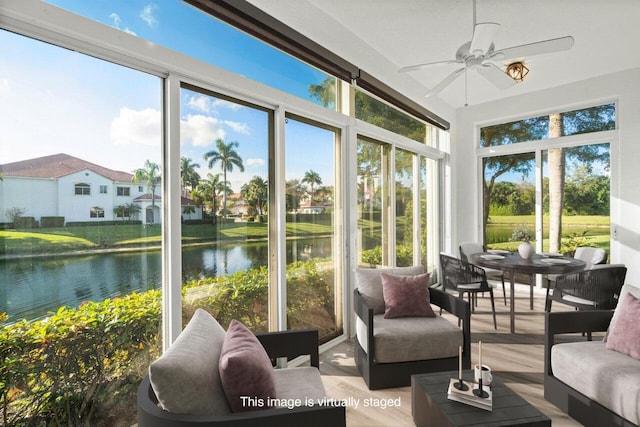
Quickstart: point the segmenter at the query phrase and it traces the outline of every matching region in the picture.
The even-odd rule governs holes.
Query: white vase
[[[527,242],[524,242],[519,245],[518,250],[518,251],[520,255],[523,259],[531,259],[534,254],[535,254],[535,249],[531,244]]]

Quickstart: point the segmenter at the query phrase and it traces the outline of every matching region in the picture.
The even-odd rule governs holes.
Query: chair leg
[[[545,308],[545,312],[550,312],[551,308],[552,301],[550,300],[549,296],[551,284],[551,282],[547,276],[547,287],[546,291]]]
[[[494,299],[493,291],[492,289],[488,292],[490,292],[490,296],[492,309],[493,319],[494,325],[494,329],[498,330],[497,329],[497,325],[496,318],[495,306]]]
[[[506,290],[504,278],[504,274],[502,274],[501,277],[502,286],[503,290],[503,295],[504,303],[505,307],[507,305],[506,294]]]
[[[533,298],[534,300],[534,289],[535,283],[533,283],[533,282],[535,279],[533,275],[532,278],[532,283],[530,283],[530,310],[533,310],[534,308],[534,303]]]

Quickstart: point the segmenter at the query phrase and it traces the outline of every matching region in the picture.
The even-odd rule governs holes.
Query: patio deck
[[[509,308],[503,304],[501,288],[494,290],[498,328],[494,329],[488,297],[479,299],[478,306],[471,319],[472,335],[472,364],[477,362],[478,340],[483,341],[483,362],[491,366],[495,374],[500,376],[503,382],[553,420],[553,425],[559,427],[581,426],[543,398],[544,304],[546,290],[534,289],[534,311],[529,310],[529,286],[516,285],[516,334],[509,334]],[[346,341],[320,354],[320,368],[328,396],[338,399],[357,399],[361,402],[358,408],[347,406],[347,425],[351,427],[396,426],[412,426],[410,386],[385,390],[369,391],[357,371],[353,357],[353,341]],[[400,399],[402,405],[385,409],[374,407],[363,407],[364,399],[371,397],[381,399]],[[571,311],[571,307],[558,305],[553,307],[552,311]],[[569,339],[585,339],[579,337]]]

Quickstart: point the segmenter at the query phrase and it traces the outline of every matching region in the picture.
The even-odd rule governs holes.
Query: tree
[[[565,154],[563,148],[549,148],[547,157],[548,159],[549,181],[549,251],[554,252],[558,252],[561,246],[562,226],[562,213],[564,197],[565,165]],[[549,138],[556,138],[564,135],[563,121],[563,117],[562,113],[549,114]]]
[[[268,201],[268,185],[267,181],[258,176],[254,176],[250,181],[242,186],[241,190],[241,194],[246,203],[255,210],[258,215],[264,215],[266,205]]]
[[[192,190],[197,187],[201,178],[195,169],[200,167],[200,164],[192,163],[192,159],[185,157],[181,157],[180,166],[181,186],[184,194],[187,194],[187,188]]]
[[[313,201],[314,193],[314,186],[316,185],[320,185],[322,184],[322,180],[319,174],[312,170],[308,170],[310,171],[305,172],[305,174],[301,181],[303,183],[309,184],[310,185],[311,193],[311,198]]]
[[[155,223],[155,190],[161,181],[160,168],[158,164],[150,161],[151,160],[146,160],[144,167],[135,170],[132,180],[133,183],[138,183],[142,182],[146,183],[149,194],[151,198],[152,207],[151,216],[151,224]]]
[[[286,182],[286,210],[289,212],[298,211],[300,204],[300,200],[303,195],[305,190],[303,185],[299,179],[292,179],[287,181]]]
[[[328,77],[318,85],[312,84],[309,87],[309,91],[310,97],[318,100],[322,105],[326,107],[331,108],[335,105],[336,99],[336,92],[337,83],[335,77]]]
[[[12,207],[5,210],[4,213],[5,217],[9,219],[11,223],[15,224],[16,220],[20,217],[25,213],[25,209],[16,207]]]
[[[212,223],[216,224],[217,201],[220,194],[230,193],[231,189],[226,182],[220,179],[222,175],[219,173],[215,174],[207,173],[207,179],[201,181],[198,187],[199,191],[201,191],[203,195],[207,195],[202,199],[207,200],[207,196],[211,194],[212,218],[213,216]]]
[[[233,171],[235,165],[242,172],[244,172],[244,168],[242,159],[234,148],[238,147],[240,143],[233,141],[227,143],[222,139],[218,138],[216,141],[217,150],[208,151],[204,155],[204,159],[208,161],[208,166],[211,170],[215,164],[219,162],[224,177],[223,182],[227,184],[227,172]],[[227,192],[223,191],[223,218],[226,219],[227,209]]]

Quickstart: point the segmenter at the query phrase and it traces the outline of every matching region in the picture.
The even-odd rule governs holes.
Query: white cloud
[[[182,143],[189,143],[195,146],[205,147],[210,145],[218,138],[225,139],[226,133],[222,127],[222,123],[217,119],[213,117],[201,115],[188,115],[186,119],[181,119],[181,139]]]
[[[204,96],[193,96],[188,99],[187,105],[191,108],[197,111],[205,113],[210,111],[212,107],[211,104],[211,98]]]
[[[112,22],[112,27],[113,27],[120,30],[132,35],[137,36],[137,34],[132,30],[127,27],[123,28],[120,27],[121,21],[121,20],[120,16],[116,13],[111,13],[109,16]]]
[[[228,109],[233,111],[237,111],[243,108],[243,106],[239,104],[224,100],[220,99],[216,99],[213,103],[213,107],[220,107]]]
[[[0,78],[0,94],[8,93],[10,89],[10,82],[8,78]]]
[[[141,12],[140,14],[140,18],[144,21],[146,22],[149,27],[154,27],[158,25],[158,21],[154,15],[155,10],[157,9],[157,5],[153,4],[148,4],[150,5],[145,6]]]
[[[135,144],[153,146],[159,146],[161,142],[161,119],[160,111],[149,108],[137,111],[122,106],[118,116],[112,120],[110,127],[110,138],[115,145],[124,145]]]
[[[121,21],[121,20],[120,16],[116,13],[111,13],[108,17],[112,20],[112,24],[115,28],[119,28]]]
[[[250,133],[248,124],[232,121],[226,120],[222,122],[227,126],[239,133],[246,134],[248,135]]]
[[[256,166],[264,166],[265,164],[265,160],[261,158],[249,158],[244,162],[247,167]]]
[[[244,107],[239,104],[224,100],[220,99],[213,98],[209,96],[203,95],[197,96],[192,96],[188,98],[187,104],[189,107],[197,111],[205,113],[215,113],[216,108],[223,108],[235,111],[237,111]]]

